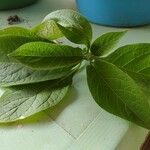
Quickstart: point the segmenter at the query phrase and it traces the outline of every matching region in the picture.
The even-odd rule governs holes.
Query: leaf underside
[[[42,70],[44,71],[34,70],[24,66],[21,64],[16,63],[12,63],[8,62],[9,63],[0,63],[0,86],[6,87],[10,86],[26,84],[36,83],[45,81],[57,79],[66,76],[72,72],[76,70],[72,68],[65,68],[50,70]]]
[[[91,26],[87,20],[78,13],[72,10],[64,9],[65,10],[60,10],[53,12],[47,16],[48,17],[44,19],[47,20],[52,20],[56,22],[59,29],[67,39],[74,43],[79,44],[85,44],[88,48],[90,45],[90,43],[92,39],[92,30]]]
[[[70,78],[62,81],[51,81],[40,83],[30,85],[20,86],[15,86],[10,88],[6,90],[0,99],[0,122],[3,123],[10,122],[22,119],[24,119],[34,114],[47,109],[54,106],[62,100],[65,96],[66,95],[71,84],[71,82]]]

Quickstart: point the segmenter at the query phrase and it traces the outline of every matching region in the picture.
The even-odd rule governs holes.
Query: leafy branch
[[[127,45],[114,50],[115,46],[121,38],[126,32],[112,32],[102,35],[92,43],[92,30],[91,26],[86,19],[76,12],[71,10],[57,10],[59,11],[52,12],[44,22],[31,29],[27,29],[20,27],[12,27],[0,30],[0,85],[5,91],[0,100],[0,123],[10,122],[25,118],[39,112],[54,106],[64,98],[71,86],[73,77],[80,68],[81,63],[84,61],[90,62],[86,65],[87,75],[87,80],[90,91],[94,99],[100,107],[113,114],[137,124],[150,130],[150,43],[142,43]],[[63,36],[72,42],[79,45],[78,47],[62,44],[56,41]]]

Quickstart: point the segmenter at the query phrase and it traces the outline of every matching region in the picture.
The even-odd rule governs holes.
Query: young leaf
[[[92,37],[92,30],[91,26],[88,21],[77,12],[76,11],[64,9],[65,10],[58,10],[49,14],[45,20],[53,20],[57,23],[58,27],[60,30],[64,35],[67,39],[74,43],[79,44],[85,44],[88,48],[90,45],[90,44]]]
[[[8,62],[9,63],[0,63],[0,86],[6,87],[10,86],[26,84],[36,83],[44,81],[52,80],[64,77],[71,73],[71,72],[75,72],[77,68],[65,68],[50,70],[40,70],[42,71],[35,70],[29,69],[31,68],[26,67],[21,64],[16,63],[12,63]]]
[[[150,43],[139,43],[141,44],[137,44],[127,45],[119,48],[115,51],[109,55],[105,58],[104,58],[105,60],[110,62],[121,68],[122,68],[126,70],[141,74],[150,76]]]
[[[139,125],[144,127],[150,129],[150,104],[147,99],[147,98],[132,78],[125,73],[114,65],[110,63],[106,62],[102,60],[98,60],[93,63],[93,64],[88,66],[87,69],[87,79],[89,87],[90,90],[93,97],[98,104],[104,109],[111,113],[128,120],[138,124]]]
[[[70,67],[76,65],[82,61],[83,57],[82,50],[79,48],[75,48],[65,45],[61,45],[49,43],[41,42],[30,42],[32,43],[28,43],[20,47],[9,55],[10,56],[14,58],[20,62],[26,65],[40,70],[55,69],[66,67]]]
[[[1,35],[0,38],[0,60],[1,62],[5,62],[9,61],[9,57],[8,59],[7,54],[11,53],[13,51],[22,45],[29,42],[36,41],[40,41],[40,39],[39,38],[31,37],[22,36],[10,35]]]
[[[71,84],[71,79],[69,78],[70,79],[66,79],[63,81],[53,81],[45,82],[37,84],[28,85],[22,86],[18,86],[12,87],[9,89],[5,91],[5,92],[0,99],[0,122],[3,123],[10,122],[18,120],[23,119],[41,111],[42,111],[54,106],[62,100],[65,96],[66,95]]]
[[[5,28],[1,30],[0,31],[0,36],[7,35],[14,36],[12,35],[17,36],[23,36],[34,37],[35,35],[28,29],[21,27],[15,26],[17,27],[11,27]]]
[[[35,34],[34,35],[38,36],[42,38],[48,39],[49,40],[53,40],[63,37],[63,35],[59,28],[58,27],[56,22],[52,20],[49,20],[45,21],[42,23],[38,25],[33,28],[32,28],[31,32]]]
[[[111,53],[112,48],[116,47],[115,46],[121,38],[126,32],[127,31],[122,31],[124,32],[111,32],[104,34],[98,38],[94,41],[91,47],[91,51],[93,55],[100,56],[108,54],[110,51]]]

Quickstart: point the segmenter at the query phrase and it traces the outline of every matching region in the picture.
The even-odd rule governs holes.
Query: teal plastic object
[[[77,6],[80,12],[90,21],[94,23],[105,25],[121,27],[127,27],[138,26],[143,25],[150,24],[150,0],[76,0]]]
[[[38,0],[0,0],[0,10],[14,9],[23,7],[31,4],[37,1]]]

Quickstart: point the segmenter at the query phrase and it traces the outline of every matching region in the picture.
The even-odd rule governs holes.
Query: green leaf
[[[134,79],[134,80],[144,93],[146,95],[149,102],[150,104],[150,76],[140,74],[132,72],[133,71],[127,71],[128,75],[133,79]]]
[[[0,122],[3,123],[10,122],[18,120],[23,119],[41,111],[42,111],[54,106],[60,102],[65,96],[66,95],[71,84],[71,79],[69,78],[70,79],[66,79],[63,81],[53,81],[45,82],[37,84],[28,85],[22,86],[18,86],[12,87],[9,89],[7,89],[0,99]]]
[[[67,75],[75,69],[69,68],[64,68],[52,70],[47,70],[43,71],[33,70],[19,63],[14,63],[9,60],[7,56],[7,54],[11,52],[17,48],[21,45],[27,42],[33,41],[35,39],[30,37],[14,36],[10,36],[6,35],[8,36],[1,36],[0,39],[0,62],[0,86],[8,86],[24,84],[35,83],[44,81],[57,79],[63,77]],[[37,40],[36,37],[35,40]]]
[[[1,62],[5,62],[9,61],[9,57],[8,59],[7,54],[11,53],[13,51],[22,45],[29,42],[33,41],[37,41],[41,40],[39,38],[31,37],[22,36],[10,35],[12,36],[8,35],[1,35],[0,38],[0,60]]]
[[[110,63],[106,62],[102,60],[98,60],[93,63],[93,64],[88,66],[87,69],[87,77],[89,88],[93,97],[98,104],[104,109],[111,113],[128,120],[133,122],[148,129],[150,129],[150,104],[147,99],[147,98],[139,87],[132,78],[125,73],[114,65]]]
[[[36,83],[44,81],[52,80],[64,77],[65,76],[66,76],[72,72],[76,72],[74,71],[78,68],[65,68],[50,70],[44,70],[40,71],[36,70],[33,70],[27,67],[23,66],[20,64],[16,63],[12,63],[8,62],[9,63],[0,63],[0,86],[4,87],[18,85]]]
[[[9,55],[10,56],[14,58],[20,62],[26,65],[40,70],[55,69],[66,67],[70,67],[76,65],[82,61],[83,57],[82,50],[79,48],[75,48],[65,45],[54,44],[50,43],[40,42],[30,42],[32,43],[28,43],[20,47]]]
[[[67,39],[74,43],[79,44],[85,44],[88,48],[90,45],[90,44],[92,37],[92,30],[91,26],[88,21],[77,12],[76,11],[64,9],[65,10],[58,10],[54,12],[53,12],[47,16],[46,20],[53,20],[57,23],[58,27],[60,30],[64,35]]]
[[[119,48],[105,58],[104,58],[105,60],[110,62],[123,69],[137,73],[150,76],[150,43],[139,43],[141,44],[137,44],[127,45]]]
[[[52,20],[48,20],[46,21],[45,21],[42,23],[38,25],[33,28],[32,28],[31,32],[35,34],[35,35],[40,37],[43,38],[50,40],[53,40],[63,37],[63,35],[59,28],[58,29],[57,23],[54,23],[56,22]]]
[[[105,60],[110,62],[116,65],[117,66],[129,75],[138,85],[147,96],[147,99],[150,101],[150,80],[150,60],[149,62],[150,54],[150,44],[148,43],[139,43],[141,44],[137,44],[127,45],[119,48],[115,51],[106,57]]]
[[[1,30],[0,31],[0,36],[7,35],[13,36],[11,35],[18,36],[23,36],[34,37],[35,35],[28,29],[21,27],[15,26],[17,27],[13,26],[15,27],[11,27],[5,28]]]
[[[104,34],[98,38],[94,41],[91,47],[91,51],[93,55],[100,56],[105,55],[111,52],[111,51],[115,46],[121,38],[126,32],[127,31],[124,31],[120,32],[111,32]]]

